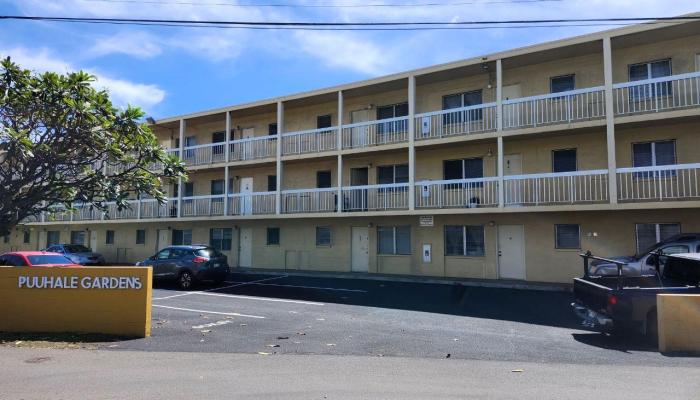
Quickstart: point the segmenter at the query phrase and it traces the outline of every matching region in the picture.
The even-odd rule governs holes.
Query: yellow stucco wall
[[[658,294],[657,299],[658,335],[659,351],[664,352],[673,352],[678,351],[700,353],[700,319],[700,295],[664,294]]]

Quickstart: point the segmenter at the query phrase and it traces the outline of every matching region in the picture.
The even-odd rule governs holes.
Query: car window
[[[8,265],[20,267],[21,266],[26,266],[26,263],[22,257],[15,255],[11,255],[9,256],[8,257]]]
[[[184,257],[189,253],[188,250],[182,249],[173,249],[172,252],[172,258],[177,259],[183,258]]]
[[[162,260],[165,259],[169,259],[170,257],[171,250],[169,249],[163,249],[165,250],[161,250],[156,256],[156,259]]]
[[[27,257],[32,265],[40,265],[53,264],[66,265],[75,264],[71,260],[61,255],[31,255]]]
[[[91,250],[86,247],[82,245],[66,245],[64,246],[63,246],[66,252],[71,253],[79,253],[90,252]]]
[[[203,249],[198,249],[194,251],[194,254],[200,256],[205,257],[209,257],[209,258],[217,256],[221,253],[212,248],[201,248]]]
[[[62,252],[62,248],[61,250],[60,246],[52,246],[47,249],[48,252]]]
[[[0,256],[0,266],[9,266],[9,264],[6,256]]]
[[[664,255],[676,254],[687,253],[689,252],[689,247],[686,245],[671,245],[669,246],[663,247],[661,250]]]

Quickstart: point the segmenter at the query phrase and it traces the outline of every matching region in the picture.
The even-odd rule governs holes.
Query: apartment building
[[[149,199],[132,200],[130,210],[111,210],[104,216],[85,206],[73,214],[57,212],[24,224],[0,244],[6,248],[38,249],[57,242],[83,243],[115,262],[132,262],[153,255],[168,244],[210,243],[228,255],[231,266],[239,267],[565,282],[581,274],[580,252],[587,249],[602,255],[636,254],[661,239],[679,232],[700,232],[700,21],[633,26],[572,38],[309,92],[159,120],[151,126],[161,143],[188,165],[189,181],[169,183],[169,201],[162,206]]]

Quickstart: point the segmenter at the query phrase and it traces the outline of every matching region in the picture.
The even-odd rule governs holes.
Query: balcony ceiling
[[[503,69],[515,68],[523,66],[538,64],[546,62],[558,61],[562,59],[577,57],[593,54],[600,54],[602,58],[602,41],[597,40],[573,45],[553,48],[531,53],[528,53],[503,59]]]
[[[656,42],[677,39],[694,35],[700,35],[700,21],[695,21],[682,24],[678,24],[664,27],[660,24],[652,26],[657,28],[652,31],[644,31],[632,33],[626,35],[614,37],[612,40],[613,49],[643,45]]]

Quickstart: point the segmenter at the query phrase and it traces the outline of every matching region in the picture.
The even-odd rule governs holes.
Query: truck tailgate
[[[574,297],[577,303],[584,306],[589,309],[598,312],[605,310],[607,303],[608,295],[613,291],[609,288],[580,278],[574,278]]]

